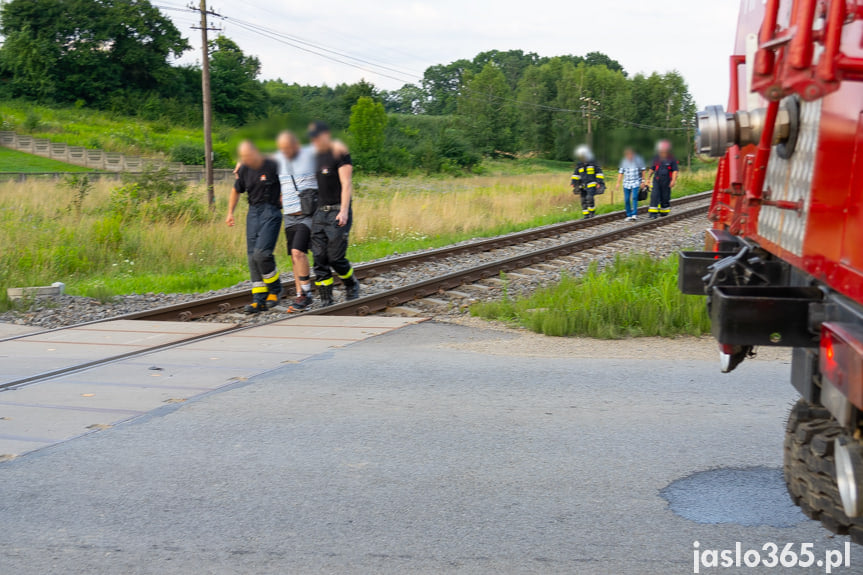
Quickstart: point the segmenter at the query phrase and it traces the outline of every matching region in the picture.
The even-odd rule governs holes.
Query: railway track
[[[558,243],[512,256],[496,259],[447,274],[369,295],[356,300],[306,312],[303,316],[365,316],[486,279],[548,261],[593,249],[622,239],[644,234],[683,220],[706,216],[708,208],[703,203],[683,210],[679,201],[676,212],[668,217],[639,223],[583,238]],[[585,221],[571,222],[510,235],[372,263],[357,267],[357,273],[365,278],[413,263],[479,251],[486,251],[543,238],[552,237],[575,230],[595,227],[621,217],[618,213]],[[118,353],[102,358],[68,365],[5,381],[0,376],[0,390],[14,389],[103,365],[212,338],[251,330],[287,319],[280,314],[271,321],[254,325],[229,325],[201,334],[178,338],[166,343],[132,351]],[[64,330],[93,328],[108,321],[161,320],[185,321],[211,313],[225,313],[245,303],[248,296],[244,293],[213,298],[208,301],[180,305],[62,328],[0,340],[0,344],[13,340],[31,338]],[[683,205],[698,204],[704,195],[687,197]]]
[[[619,222],[623,212],[614,212],[586,220],[575,220],[491,238],[379,260],[355,266],[355,274],[362,281],[409,267],[467,255],[484,253],[540,240],[546,240]],[[202,299],[76,324],[83,326],[119,320],[176,321],[184,322],[232,312],[246,306],[249,298],[247,289]],[[312,310],[306,314],[327,315],[361,313],[373,313],[381,310],[379,302],[385,299],[384,294],[375,294],[361,300],[372,305],[359,306],[340,304],[324,310]],[[672,205],[676,210],[705,201],[711,197],[711,191],[672,200]],[[396,289],[389,299],[403,301],[412,290],[417,293],[428,292],[424,287],[405,286]],[[617,236],[614,232],[596,236],[605,239],[633,233],[653,222],[647,222],[619,228]],[[440,278],[428,280],[430,286],[436,281],[439,285],[450,284],[456,281],[457,273],[452,273]],[[295,294],[293,279],[289,278],[283,282],[284,292],[288,298]],[[656,227],[676,221],[675,215],[670,219],[657,220]],[[0,338],[0,342],[19,339],[29,334]],[[65,326],[42,331],[48,333],[65,329],[72,326]],[[498,271],[507,271],[514,268],[505,266]],[[645,214],[648,208],[642,207],[638,213]],[[586,243],[593,238],[585,238]]]
[[[708,209],[705,205],[684,210],[680,210],[667,218],[651,220],[624,228],[576,240],[482,264],[478,266],[364,297],[357,300],[342,303],[326,308],[316,309],[306,313],[312,315],[369,315],[413,301],[485,279],[547,261],[585,251],[637,234],[653,230],[673,223],[707,214]]]
[[[620,221],[622,212],[614,212],[586,220],[576,220],[482,240],[385,259],[355,266],[355,272],[360,281],[411,266],[471,254],[481,253],[588,229]],[[118,319],[161,321],[188,321],[212,315],[227,313],[245,306],[248,302],[248,292],[244,291],[208,298],[189,303],[185,303],[124,315]],[[707,192],[676,199],[671,203],[677,209],[707,200],[713,192]],[[347,313],[353,308],[362,311],[362,307],[338,305],[326,310],[315,310],[315,314],[328,315]],[[283,282],[283,287],[288,298],[295,294],[293,279]],[[645,227],[644,223],[626,227],[620,232],[631,233]],[[368,310],[379,311],[380,307],[375,303]],[[671,221],[659,220],[658,226]],[[648,208],[641,208],[640,213],[645,214]]]

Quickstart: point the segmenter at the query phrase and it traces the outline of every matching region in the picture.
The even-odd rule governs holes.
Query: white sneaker
[[[637,221],[637,215],[631,217],[631,221]]]

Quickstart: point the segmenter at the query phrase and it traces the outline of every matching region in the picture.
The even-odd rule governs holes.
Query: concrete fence
[[[121,181],[124,175],[136,175],[142,172],[104,172],[48,172],[40,173],[28,172],[24,173],[8,172],[0,172],[0,183],[7,182],[17,182],[22,183],[30,181],[59,181],[68,176],[78,176],[85,175],[92,181]],[[201,182],[204,178],[204,170],[200,169],[196,170],[187,168],[185,171],[177,172],[178,176],[190,182]],[[216,182],[233,181],[234,177],[232,170],[222,169],[214,171],[214,178]]]
[[[187,166],[181,163],[131,156],[115,153],[58,143],[45,139],[34,138],[28,135],[23,135],[10,131],[0,131],[0,146],[96,170],[120,173],[130,173],[143,172],[147,167],[159,168],[166,167],[171,171],[182,173],[188,180],[203,179],[205,169],[201,166]],[[231,170],[216,170],[216,180],[226,179],[224,172],[231,174]],[[14,178],[18,178],[18,174],[10,174]]]

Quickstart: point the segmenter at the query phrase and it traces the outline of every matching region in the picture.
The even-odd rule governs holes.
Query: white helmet
[[[574,150],[574,154],[575,158],[585,162],[589,161],[593,159],[593,155],[591,150],[589,146],[585,145],[580,145]]]

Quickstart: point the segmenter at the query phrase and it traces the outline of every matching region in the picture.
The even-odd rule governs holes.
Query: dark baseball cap
[[[324,133],[328,133],[331,131],[329,126],[326,122],[320,121],[316,121],[311,124],[308,133],[308,138],[316,138]]]

